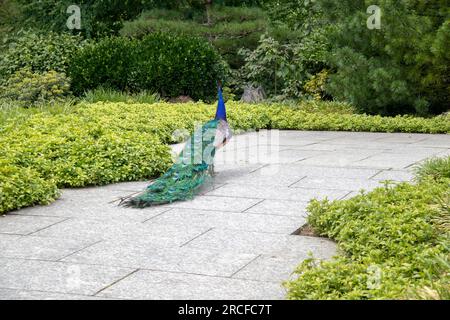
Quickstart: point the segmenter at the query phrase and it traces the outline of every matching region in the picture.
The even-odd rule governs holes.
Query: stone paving
[[[290,278],[295,267],[311,253],[317,258],[328,259],[337,253],[334,242],[325,239],[294,235],[295,231],[305,224],[307,202],[312,198],[346,199],[363,189],[369,190],[379,186],[382,180],[406,181],[412,179],[411,168],[428,157],[450,155],[450,135],[287,131],[261,131],[237,136],[217,155],[215,179],[194,200],[145,209],[118,208],[116,200],[144,188],[148,182],[121,183],[102,187],[64,190],[61,199],[48,206],[22,209],[0,218],[0,299],[284,299],[285,291],[281,283]]]

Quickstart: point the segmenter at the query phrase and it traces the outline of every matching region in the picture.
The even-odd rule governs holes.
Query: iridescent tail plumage
[[[222,145],[224,141],[231,137],[228,125],[225,121],[216,119],[207,122],[200,128],[196,130],[192,136],[188,139],[184,148],[177,160],[169,170],[151,184],[141,193],[133,197],[123,201],[121,205],[135,207],[145,207],[169,203],[176,201],[185,200],[193,198],[203,184],[211,178],[212,171],[211,167],[213,164],[216,149]],[[226,128],[227,132],[218,132],[225,130],[222,128]]]

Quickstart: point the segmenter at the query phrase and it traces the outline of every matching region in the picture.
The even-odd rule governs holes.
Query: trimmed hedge
[[[126,90],[133,92],[145,90],[157,92],[164,97],[177,97],[181,95],[186,95],[196,100],[211,100],[216,96],[215,82],[224,78],[226,67],[218,53],[205,41],[201,39],[182,36],[172,36],[156,33],[139,40],[132,40],[124,38],[106,38],[81,50],[78,55],[72,59],[68,73],[72,80],[72,89],[74,93],[81,94],[85,91],[101,86],[108,87],[121,91]]]
[[[407,298],[450,299],[450,262],[449,213],[450,195],[448,187],[450,182],[449,168],[450,158],[444,161],[440,160],[427,163],[420,176],[422,181],[416,185],[408,183],[402,183],[395,186],[388,185],[343,201],[313,200],[308,207],[309,215],[308,222],[318,234],[334,239],[338,242],[342,254],[330,261],[319,262],[313,259],[305,260],[297,270],[298,278],[287,283],[288,298],[293,299],[403,299]],[[442,169],[443,175],[424,178],[429,171],[430,164],[436,168]]]
[[[78,187],[144,179],[159,175],[171,164],[170,152],[166,144],[179,141],[172,134],[178,129],[193,130],[195,121],[203,123],[214,116],[215,106],[202,103],[170,104],[166,103],[144,104],[118,103],[100,103],[82,104],[69,113],[32,112],[28,118],[21,117],[19,122],[13,117],[0,124],[0,162],[10,169],[0,172],[0,183],[1,197],[0,213],[36,203],[46,203],[55,197],[56,187]],[[381,131],[392,132],[398,131],[411,132],[446,133],[450,132],[450,123],[448,117],[442,116],[428,119],[408,117],[387,118],[331,112],[331,110],[348,110],[348,106],[336,103],[326,103],[305,104],[295,108],[279,105],[254,105],[228,102],[228,120],[235,130],[270,129]],[[17,185],[17,189],[11,189],[10,184],[17,179],[25,181],[27,185],[35,185],[30,192]],[[24,190],[24,197],[17,197],[18,190]],[[320,110],[329,110],[324,115]]]

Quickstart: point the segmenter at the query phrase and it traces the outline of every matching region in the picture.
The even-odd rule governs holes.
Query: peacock
[[[214,175],[214,159],[216,151],[223,146],[231,139],[232,133],[227,121],[226,109],[220,84],[218,86],[218,103],[215,118],[207,122],[197,129],[194,132],[187,140],[185,146],[175,162],[162,176],[158,178],[143,191],[139,194],[130,198],[122,200],[121,204],[125,206],[141,208],[150,206],[170,203],[183,200],[192,199],[201,186]]]

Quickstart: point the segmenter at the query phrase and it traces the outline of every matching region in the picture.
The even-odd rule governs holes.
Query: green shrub
[[[58,191],[56,185],[53,181],[42,179],[38,173],[33,169],[15,166],[10,164],[5,161],[0,160],[0,215],[10,211],[35,204],[48,204],[58,197]]]
[[[127,88],[129,75],[136,58],[136,43],[130,40],[123,38],[106,38],[96,43],[92,43],[84,48],[71,60],[68,73],[72,81],[72,90],[77,94],[81,94],[88,90],[94,89],[100,86],[110,87],[117,90],[123,90]]]
[[[131,72],[130,86],[136,89],[146,89],[157,91],[163,96],[172,97],[176,97],[180,95],[186,95],[196,100],[200,99],[209,100],[216,98],[216,81],[224,78],[225,74],[225,68],[220,57],[208,43],[201,39],[182,36],[168,36],[161,34],[153,34],[143,38],[139,43],[138,50],[139,57]]]
[[[59,73],[53,70],[42,73],[34,73],[27,69],[21,69],[12,75],[8,80],[4,86],[0,86],[0,99],[9,99],[17,101],[21,105],[26,106],[26,107],[44,103],[60,101],[67,97],[70,93],[70,87],[69,80],[64,73]]]
[[[69,74],[72,79],[74,92],[79,94],[86,90],[93,89],[101,85],[120,90],[128,90],[135,92],[146,90],[157,92],[164,97],[176,97],[180,95],[187,95],[195,99],[201,99],[208,100],[214,98],[216,93],[215,82],[223,78],[225,74],[225,68],[219,55],[203,40],[181,36],[170,36],[156,33],[139,40],[130,40],[123,38],[111,38],[103,40],[82,50],[72,61]]]
[[[237,7],[213,6],[209,13],[209,23],[205,10],[200,10],[190,11],[185,9],[181,10],[161,10],[157,9],[145,12],[136,20],[125,22],[123,28],[120,33],[124,36],[131,37],[140,38],[151,33],[160,32],[171,34],[185,35],[191,37],[201,37],[209,41],[229,64],[233,68],[238,68],[243,64],[243,60],[238,54],[238,50],[243,47],[250,49],[256,48],[260,36],[267,30],[268,26],[267,20],[264,13],[260,8],[254,7]]]
[[[262,35],[258,47],[254,50],[242,49],[238,52],[243,56],[245,62],[244,66],[240,69],[241,76],[246,82],[251,83],[257,86],[261,85],[269,96],[286,99],[293,98],[300,98],[311,93],[307,90],[324,90],[317,88],[312,88],[310,83],[305,89],[306,82],[310,80],[311,74],[317,74],[322,77],[322,83],[318,85],[323,86],[327,75],[319,73],[324,65],[324,54],[319,53],[325,49],[315,47],[306,43],[306,39],[299,41],[295,41],[288,44],[284,44],[269,36]],[[310,53],[316,51],[316,56]],[[324,93],[319,95],[325,97]]]
[[[363,193],[349,200],[341,201],[313,200],[308,207],[309,215],[308,222],[320,235],[332,238],[338,242],[342,255],[330,261],[318,262],[311,259],[303,263],[297,270],[298,278],[287,283],[289,299],[399,299],[408,297],[408,293],[427,287],[434,288],[436,284],[446,284],[448,290],[449,270],[438,268],[435,263],[440,256],[448,257],[450,250],[448,231],[439,230],[433,223],[433,219],[440,214],[440,210],[436,205],[436,200],[448,194],[448,178],[436,181],[425,181],[417,185],[403,183],[393,186],[380,187],[369,193]]]
[[[348,101],[365,113],[389,115],[407,113],[439,113],[446,110],[450,98],[448,77],[450,57],[448,53],[450,22],[448,18],[448,5],[447,1],[384,0],[376,2],[382,13],[380,29],[369,30],[366,25],[369,14],[365,14],[369,4],[366,0],[346,0],[342,1],[326,0],[319,0],[314,3],[321,8],[326,21],[334,26],[326,36],[332,45],[329,56],[328,62],[337,72],[331,76],[328,91],[336,99]]]
[[[311,79],[306,82],[303,88],[306,94],[309,94],[313,99],[318,101],[323,100],[326,96],[325,87],[327,79],[328,81],[329,74],[328,70],[325,69],[311,77]]]
[[[23,68],[27,68],[34,72],[46,72],[52,70],[63,73],[66,72],[70,59],[74,56],[78,49],[82,48],[86,43],[81,37],[64,34],[59,34],[52,32],[44,34],[38,34],[31,31],[20,31],[10,42],[8,49],[0,54],[0,84],[6,82],[11,75]]]
[[[75,4],[80,7],[82,23],[80,32],[88,37],[97,37],[115,35],[122,26],[123,21],[134,18],[141,13],[142,10],[150,7],[154,4],[152,0],[103,0],[99,1],[93,0],[78,0]],[[22,10],[22,14],[21,25],[31,25],[43,30],[52,30],[58,32],[65,30],[69,31],[66,26],[66,22],[69,15],[65,12],[69,6],[75,3],[71,0],[42,0],[38,1],[16,0],[20,5]]]

